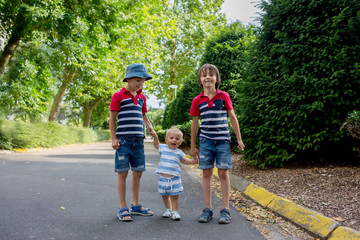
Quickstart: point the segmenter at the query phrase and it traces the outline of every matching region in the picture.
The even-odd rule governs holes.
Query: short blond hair
[[[183,140],[183,135],[182,131],[178,128],[174,126],[172,126],[166,133],[165,140],[167,138],[169,133],[172,132],[176,132],[180,134],[181,136],[181,140]]]

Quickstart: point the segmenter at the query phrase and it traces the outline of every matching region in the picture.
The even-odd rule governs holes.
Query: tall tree
[[[58,19],[62,17],[62,0],[29,0],[25,1],[17,0],[8,1],[2,0],[0,3],[0,25],[4,26],[4,30],[9,36],[8,40],[0,57],[0,76],[4,73],[6,67],[13,56],[14,56],[15,52],[21,41],[25,42],[31,40],[33,37],[34,32],[41,32],[41,31],[50,33],[54,30]]]
[[[159,35],[158,42],[160,49],[160,54],[159,61],[156,65],[156,70],[158,78],[153,81],[157,86],[155,93],[159,99],[165,99],[165,101],[172,101],[175,96],[175,89],[169,89],[170,85],[182,86],[184,79],[191,74],[193,70],[197,67],[203,53],[206,40],[219,29],[226,24],[225,16],[220,11],[223,0],[213,0],[207,1],[195,0],[178,0],[176,1],[168,1],[164,6],[162,14],[166,16],[162,28],[164,33]]]
[[[59,69],[53,57],[54,50],[49,46],[41,43],[41,41],[33,40],[21,46],[18,50],[17,57],[9,64],[8,69],[0,78],[0,108],[8,115],[13,115],[13,117],[30,118],[31,121],[39,120],[48,114],[49,106],[55,90],[55,84],[58,78],[57,73]]]
[[[130,1],[123,4],[121,8],[103,4],[101,8],[97,5],[88,6],[89,9],[96,8],[103,21],[101,22],[95,20],[94,15],[86,15],[87,10],[81,15],[86,16],[86,21],[91,24],[87,25],[88,31],[82,34],[82,39],[86,39],[86,51],[81,51],[87,56],[85,64],[81,64],[81,67],[68,93],[67,101],[76,101],[78,106],[82,106],[83,114],[83,123],[85,127],[90,126],[91,115],[93,110],[103,99],[107,99],[124,84],[122,80],[127,65],[134,62],[142,62],[151,66],[151,62],[156,58],[156,55],[151,53],[156,52],[155,35],[156,30],[159,26],[159,18],[156,14],[161,8],[161,1],[156,1],[136,2]],[[89,12],[95,12],[94,9]]]

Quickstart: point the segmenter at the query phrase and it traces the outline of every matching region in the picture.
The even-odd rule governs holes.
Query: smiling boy
[[[190,159],[186,157],[184,152],[178,148],[183,141],[183,134],[179,128],[173,127],[167,131],[165,138],[165,144],[160,144],[157,134],[154,132],[150,133],[153,137],[154,141],[153,143],[155,148],[159,150],[160,157],[160,161],[156,170],[159,175],[158,180],[158,192],[162,197],[166,210],[163,215],[164,218],[172,217],[173,220],[179,220],[182,218],[178,212],[179,204],[179,196],[183,191],[183,187],[180,176],[181,170],[180,163],[185,164],[195,164],[198,162],[197,159]]]
[[[197,218],[198,222],[207,223],[213,218],[213,212],[211,200],[211,181],[215,162],[218,169],[218,174],[221,183],[222,197],[222,207],[218,221],[220,223],[230,223],[231,219],[230,209],[229,205],[230,187],[229,171],[232,167],[230,144],[230,132],[228,127],[227,116],[229,116],[230,121],[237,139],[237,145],[240,150],[244,150],[245,145],[242,140],[238,121],[233,108],[229,94],[218,89],[221,83],[219,70],[213,64],[204,64],[198,72],[198,85],[204,89],[200,95],[196,96],[193,100],[190,111],[190,116],[194,116],[191,128],[191,152],[193,156],[199,156],[199,169],[203,169],[202,180],[202,184],[205,203],[205,207],[202,214]],[[199,151],[196,147],[196,139],[198,134],[199,122],[201,116],[200,137]]]

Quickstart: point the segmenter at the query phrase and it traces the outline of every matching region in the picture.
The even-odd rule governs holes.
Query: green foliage
[[[53,94],[57,77],[55,65],[48,64],[54,61],[52,57],[53,50],[48,46],[40,44],[35,40],[30,42],[29,42],[18,51],[18,55],[10,65],[7,73],[0,76],[1,85],[0,86],[0,107],[9,114],[15,115],[18,118],[25,120],[28,116],[31,120],[41,119],[47,113]],[[42,68],[47,65],[50,67],[48,68]]]
[[[252,28],[244,28],[240,23],[236,22],[224,28],[217,35],[207,42],[201,65],[205,63],[210,63],[216,65],[219,70],[222,83],[220,89],[227,92],[231,95],[234,107],[237,105],[237,93],[234,87],[241,83],[241,74],[244,70],[245,63],[249,45],[255,38]],[[173,125],[187,123],[191,118],[189,114],[193,98],[201,93],[204,90],[198,86],[197,79],[197,71],[184,81],[184,85],[178,92],[174,101],[168,104],[167,104],[164,115],[163,128],[168,128]]]
[[[347,134],[348,135],[353,138],[354,145],[358,152],[360,153],[360,111],[358,111],[354,110],[354,111],[350,113],[348,117],[346,119],[341,128],[341,130],[346,132]]]
[[[212,1],[190,0],[179,0],[175,1],[168,1],[162,7],[163,9],[161,18],[163,24],[159,26],[160,32],[157,38],[159,59],[155,63],[157,77],[151,81],[154,85],[155,90],[154,93],[157,97],[171,102],[174,98],[175,93],[173,88],[169,90],[169,85],[176,85],[180,88],[183,84],[183,80],[188,78],[192,73],[193,69],[196,68],[204,51],[206,40],[218,31],[222,26],[226,24],[226,20],[224,14],[220,12],[223,0]]]
[[[110,131],[100,130],[93,131],[92,129],[72,126],[70,127],[64,126],[54,122],[44,123],[31,123],[11,121],[0,119],[0,149],[14,149],[19,148],[23,149],[43,147],[44,148],[48,148],[52,147],[78,143],[87,143],[104,140],[110,140]]]
[[[152,124],[154,128],[159,127],[161,127],[163,119],[164,111],[163,109],[159,109],[149,108],[147,114],[147,116]]]
[[[161,130],[157,130],[156,132],[158,136],[160,142],[164,143],[165,142],[165,138],[167,130],[165,130],[159,129]]]
[[[255,160],[252,162],[261,167],[268,165],[282,166],[285,162],[311,157],[316,153],[319,158],[330,157],[337,158],[340,148],[343,156],[347,154],[350,148],[346,145],[344,135],[339,129],[348,113],[360,105],[360,40],[358,36],[360,32],[360,2],[356,0],[339,1],[335,0],[305,0],[301,1],[291,0],[287,1],[277,0],[262,1],[262,7],[265,12],[261,21],[262,25],[257,43],[251,53],[244,82],[240,87],[240,124],[246,147],[245,151],[247,159]]]
[[[247,58],[249,51],[249,47],[255,39],[254,31],[252,27],[244,28],[238,21],[221,30],[214,38],[207,42],[205,53],[204,53],[201,65],[208,63],[215,65],[219,69],[221,81],[220,89],[229,93],[234,106],[238,106],[238,99],[237,86],[242,85],[242,76],[245,70]]]
[[[162,126],[165,130],[171,127],[171,126],[185,123],[192,119],[192,118],[189,114],[192,101],[202,90],[197,83],[197,74],[194,73],[184,81],[183,87],[177,92],[177,96],[173,101],[166,105]]]

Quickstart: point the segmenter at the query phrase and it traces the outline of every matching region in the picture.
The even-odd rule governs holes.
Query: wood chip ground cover
[[[326,216],[334,219],[344,226],[360,231],[360,166],[333,166],[335,165],[321,166],[293,167],[281,168],[271,168],[263,170],[247,165],[247,163],[241,160],[241,155],[237,154],[233,154],[233,167],[232,174],[245,178],[257,185],[277,195],[293,201],[300,205],[305,206],[321,213]]]

